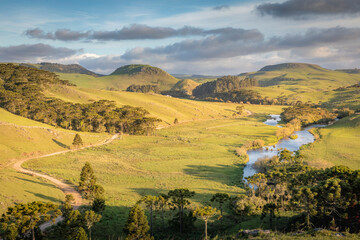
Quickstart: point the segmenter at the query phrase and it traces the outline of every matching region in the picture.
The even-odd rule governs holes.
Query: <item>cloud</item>
[[[216,6],[212,9],[214,10],[221,11],[222,10],[226,10],[230,8],[230,6],[228,5],[218,5],[220,6]]]
[[[84,32],[76,31],[72,31],[68,29],[59,29],[54,32],[45,32],[39,28],[31,29],[26,30],[24,34],[32,38],[43,39],[56,40],[67,41],[88,40],[109,41],[132,40],[155,39],[162,39],[181,36],[202,35],[206,34],[203,29],[187,26],[177,29],[166,27],[151,27],[146,25],[138,24],[133,24],[128,27],[124,27],[120,30],[108,31],[88,31]]]
[[[75,50],[67,48],[61,47],[56,48],[49,45],[44,44],[40,44],[36,44],[30,45],[25,44],[21,45],[4,47],[0,47],[0,61],[7,61],[26,62],[43,60],[50,59],[59,59],[68,57],[74,55],[81,50]]]
[[[263,15],[270,15],[275,17],[294,18],[302,18],[312,16],[326,15],[343,14],[356,14],[360,13],[360,0],[288,0],[281,3],[267,3],[261,4],[255,8],[259,12]]]

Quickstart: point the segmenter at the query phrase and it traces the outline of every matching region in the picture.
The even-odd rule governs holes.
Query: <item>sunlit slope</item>
[[[73,83],[80,87],[89,88],[111,90],[125,90],[129,86],[133,84],[138,85],[157,85],[162,90],[168,90],[177,83],[178,79],[175,78],[166,72],[158,68],[147,65],[127,65],[117,69],[111,74],[107,76],[98,77],[94,77],[89,75],[83,74],[57,73],[61,79],[68,80]]]
[[[127,105],[143,107],[149,111],[152,116],[157,117],[163,120],[165,124],[173,123],[174,119],[178,118],[179,122],[186,121],[204,119],[214,119],[232,117],[238,104],[232,103],[211,102],[190,100],[186,99],[181,99],[165,96],[158,94],[147,94],[130,92],[98,90],[92,89],[63,86],[59,87],[53,87],[44,92],[48,96],[57,97],[67,101],[85,103],[91,100],[98,100],[103,99],[112,100],[116,102],[118,106]],[[258,106],[246,105],[245,108],[251,111],[257,112]],[[280,113],[282,106],[266,106],[270,109],[277,109]]]
[[[57,128],[15,115],[1,108],[0,109],[0,168],[10,165],[11,159],[16,159],[25,158],[33,156],[39,156],[48,153],[65,150],[71,146],[75,133],[74,131],[65,130]],[[80,134],[85,145],[98,142],[107,137],[105,134],[89,133],[80,133]]]
[[[300,153],[304,155],[305,161],[312,165],[319,167],[326,167],[334,165],[343,165],[348,166],[353,169],[360,169],[360,115],[353,117],[348,117],[340,120],[331,126],[323,129],[319,129],[320,136],[321,136],[319,140],[309,146],[305,147]]]
[[[260,92],[264,96],[268,96],[272,98],[276,98],[283,96],[293,101],[299,100],[306,101],[321,102],[328,101],[335,96],[332,90],[336,89],[340,87],[345,87],[360,82],[360,74],[352,74],[344,72],[329,70],[313,64],[293,63],[282,64],[263,67],[259,72],[240,74],[244,76],[252,77],[258,80],[260,87],[254,88],[253,89]]]

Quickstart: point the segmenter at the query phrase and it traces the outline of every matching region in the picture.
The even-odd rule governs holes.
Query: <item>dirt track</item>
[[[13,164],[13,168],[18,171],[27,174],[40,177],[48,180],[52,182],[57,187],[66,194],[72,194],[74,198],[73,207],[76,209],[83,204],[83,199],[78,191],[71,185],[61,180],[55,178],[48,175],[36,172],[31,170],[25,169],[21,166],[24,162],[34,159],[42,158],[61,154],[80,150],[84,149],[103,145],[111,143],[114,140],[119,137],[119,134],[116,134],[111,137],[98,143],[94,144],[75,149],[71,149],[52,153],[40,156],[23,159],[18,161]],[[53,224],[52,222],[46,222],[40,226],[41,230],[45,229]],[[58,217],[55,222],[56,223],[62,220],[62,217]]]

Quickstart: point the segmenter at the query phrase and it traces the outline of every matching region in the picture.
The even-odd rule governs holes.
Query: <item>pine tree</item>
[[[212,208],[211,206],[207,206],[200,208],[196,208],[193,213],[194,216],[199,218],[203,220],[205,223],[205,240],[207,240],[207,224],[210,219],[214,216],[217,215],[217,211],[216,208]]]
[[[73,141],[72,145],[76,147],[80,147],[78,146],[83,145],[83,142],[80,135],[77,133],[74,138]]]
[[[81,227],[80,227],[77,232],[75,239],[76,240],[88,240],[87,234],[86,234],[85,230]]]
[[[96,184],[96,178],[94,174],[94,172],[89,162],[86,162],[82,170],[80,175],[79,188],[84,194],[85,198],[88,199],[92,197],[92,190],[95,188]]]
[[[214,202],[214,201],[219,203],[220,213],[221,219],[223,215],[223,204],[228,201],[230,200],[230,196],[228,194],[224,193],[217,193],[214,195],[213,196],[210,201],[213,202]]]
[[[148,233],[148,232],[150,228],[148,224],[148,221],[143,210],[137,203],[130,211],[128,219],[124,228],[124,232],[127,234],[126,240],[135,240],[140,239],[145,240],[149,240],[153,239]]]
[[[91,240],[91,229],[94,225],[96,223],[100,221],[102,216],[98,214],[91,210],[90,211],[86,211],[84,217],[86,224],[87,229],[88,227],[89,235],[89,240]]]

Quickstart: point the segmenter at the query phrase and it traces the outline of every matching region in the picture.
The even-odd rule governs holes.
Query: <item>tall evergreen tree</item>
[[[143,209],[137,204],[131,209],[131,210],[124,228],[124,231],[127,235],[126,240],[150,240],[154,239],[148,234],[148,232],[150,228],[148,224],[148,222]]]
[[[85,231],[81,226],[78,230],[74,240],[88,240],[88,239],[87,235]]]
[[[74,137],[72,145],[76,147],[80,147],[78,146],[83,145],[83,142],[81,136],[77,133],[76,133],[75,137]]]
[[[168,196],[170,196],[172,199],[171,204],[172,202],[172,205],[178,208],[179,212],[179,219],[180,233],[182,233],[183,229],[183,216],[184,210],[189,203],[190,205],[190,202],[186,199],[193,197],[195,194],[195,192],[188,189],[186,189],[180,188],[182,189],[177,189],[169,191]]]
[[[94,174],[94,172],[89,162],[86,162],[82,170],[80,175],[79,188],[83,193],[85,198],[87,199],[91,198],[92,194],[93,196],[92,191],[96,185],[96,178]]]
[[[196,208],[193,213],[193,215],[201,219],[205,222],[205,240],[209,239],[208,238],[207,231],[207,225],[209,220],[217,214],[217,212],[216,208],[212,208],[211,206],[207,206],[200,208]]]

